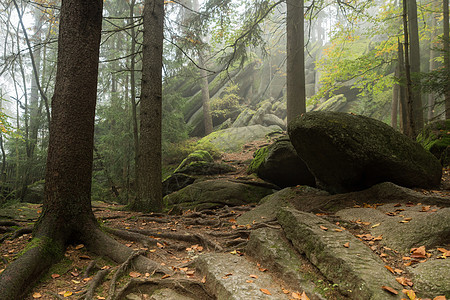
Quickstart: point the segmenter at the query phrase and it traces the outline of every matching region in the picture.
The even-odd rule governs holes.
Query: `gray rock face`
[[[192,177],[188,175],[177,173],[176,173],[171,175],[166,179],[164,180],[162,184],[163,188],[163,196],[165,196],[181,189],[195,182],[195,178]]]
[[[265,157],[259,157],[258,155],[254,158],[255,162],[259,164],[256,170],[257,175],[261,178],[277,185],[280,187],[285,187],[301,185],[315,186],[315,179],[304,162],[300,159],[288,138],[280,138],[272,144],[268,146],[267,152],[260,152]]]
[[[383,123],[367,117],[335,112],[311,112],[303,115],[289,124],[288,129],[290,139],[299,156],[303,159],[312,173],[316,178],[316,183],[321,187],[332,193],[342,193],[361,190],[381,182],[389,181],[402,186],[411,187],[433,188],[439,186],[442,170],[439,161],[429,152],[425,150],[422,146]]]
[[[320,295],[315,293],[316,287],[310,280],[318,275],[306,271],[307,261],[299,256],[286,240],[282,238],[282,234],[279,230],[268,228],[262,228],[252,231],[245,252],[254,258],[260,263],[281,275],[281,278],[296,288],[306,292],[309,298],[313,300],[320,299],[325,299]]]
[[[393,276],[384,266],[383,262],[366,246],[350,233],[346,231],[336,232],[337,226],[315,215],[287,208],[281,208],[277,219],[282,226],[287,237],[298,251],[305,254],[310,261],[331,281],[337,283],[341,293],[348,296],[352,299],[377,299],[381,300],[392,299],[401,299],[400,295],[395,296],[383,290],[380,286],[389,286],[401,292],[402,287],[398,284]],[[327,227],[327,231],[323,230],[320,226]],[[348,247],[343,246],[348,243]]]
[[[263,125],[267,126],[276,125],[282,128],[282,129],[286,129],[286,123],[281,119],[277,116],[273,114],[265,114],[262,118]]]
[[[394,207],[395,204],[388,204],[377,207],[377,209],[369,208],[357,208],[345,209],[337,212],[336,215],[348,221],[354,221],[359,220],[373,224],[379,223],[379,226],[370,229],[372,235],[377,236],[382,235],[384,239],[380,242],[388,247],[404,253],[409,253],[409,250],[414,247],[425,246],[428,248],[446,244],[450,239],[450,208],[440,208],[432,207],[426,212],[422,211],[423,205],[407,206],[403,205]],[[394,213],[398,209],[403,210],[398,215],[390,216],[385,213]],[[405,223],[400,223],[400,221],[407,219],[411,220]]]
[[[164,201],[169,205],[177,205],[183,208],[197,210],[221,207],[226,205],[233,206],[255,203],[265,196],[272,193],[272,189],[263,187],[229,181],[227,180],[220,179],[218,180],[209,180],[195,183],[164,197]]]
[[[264,138],[268,134],[276,132],[282,132],[282,129],[278,126],[275,125],[267,127],[260,125],[255,125],[251,126],[242,127],[234,128],[230,128],[223,130],[218,131],[211,134],[201,139],[199,143],[207,142],[212,144],[219,150],[225,152],[232,152],[241,151],[243,145],[252,141]]]
[[[271,299],[276,300],[288,299],[289,297],[283,293],[281,288],[273,279],[269,274],[260,272],[256,266],[244,258],[236,255],[218,253],[214,254],[205,254],[198,257],[195,264],[200,271],[206,278],[206,286],[217,298],[217,300],[240,300],[247,299],[260,300]],[[271,294],[271,296],[262,292],[261,289],[267,289]],[[250,277],[251,274],[256,274],[257,278]]]
[[[446,259],[434,260],[424,262],[419,264],[414,267],[409,267],[408,269],[413,275],[414,289],[418,292],[421,297],[428,297],[445,296],[448,300],[450,297],[450,259]]]
[[[246,108],[247,109],[243,110],[231,126],[232,127],[243,127],[247,125],[248,123],[252,118],[255,113],[253,110]]]

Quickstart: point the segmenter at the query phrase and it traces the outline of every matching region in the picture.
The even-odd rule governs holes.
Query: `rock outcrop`
[[[441,164],[433,155],[419,144],[380,121],[366,117],[343,113],[329,112],[313,112],[304,114],[289,124],[288,129],[290,139],[298,154],[307,165],[312,174],[316,177],[316,182],[318,186],[332,193],[342,193],[360,190],[367,188],[378,183],[389,181],[401,186],[410,187],[433,188],[439,186],[442,172]]]
[[[297,154],[288,137],[284,137],[279,139],[272,144],[258,150],[255,154],[254,160],[252,162],[249,167],[249,173],[256,173],[261,178],[277,185],[282,188],[291,186],[302,185],[315,186],[315,179],[304,162],[300,158]]]

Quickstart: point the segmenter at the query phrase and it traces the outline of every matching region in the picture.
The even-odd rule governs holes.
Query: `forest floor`
[[[144,251],[147,257],[173,270],[174,273],[163,278],[187,279],[201,283],[205,280],[191,264],[193,260],[201,254],[212,252],[230,253],[239,256],[244,256],[243,250],[253,226],[238,225],[236,219],[243,213],[252,209],[255,205],[223,208],[198,212],[186,211],[181,215],[147,214],[122,210],[123,206],[109,203],[95,202],[92,207],[95,215],[104,227],[140,233],[147,238],[138,238],[134,240],[117,238],[120,242],[137,251]],[[96,288],[93,299],[107,299],[114,289],[118,291],[134,279],[150,279],[152,274],[141,274],[130,268],[116,281],[114,275],[120,266],[88,251],[83,244],[75,244],[68,247],[63,260],[52,268],[38,283],[24,300],[39,299],[80,299],[88,289],[95,276],[102,270],[108,270],[104,281]],[[0,233],[4,233],[0,240],[0,273],[24,249],[26,244],[31,238],[31,229],[41,210],[41,205],[22,203],[0,212],[0,224]],[[237,171],[222,177],[227,177],[251,180],[258,180],[246,174],[246,168],[255,150],[266,144],[265,140],[247,145],[241,153],[226,154],[222,157],[222,161],[237,167]],[[443,181],[443,189],[436,191],[421,191],[449,197],[450,193],[446,188],[450,185],[450,170],[444,170]],[[283,289],[290,299],[300,299],[301,291],[291,290],[287,284]],[[388,256],[382,259],[394,269],[399,267],[398,258]],[[330,289],[326,299],[341,299],[338,293]],[[143,291],[139,299],[151,299],[149,294]],[[272,273],[264,266],[258,265],[260,272]],[[276,223],[266,222],[262,226],[277,227]]]

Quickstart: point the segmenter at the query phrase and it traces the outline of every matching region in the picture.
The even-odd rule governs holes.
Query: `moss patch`
[[[450,120],[446,120],[444,121],[437,121],[430,124],[426,126],[418,136],[417,140],[425,149],[430,151],[434,156],[440,160],[442,165],[447,166],[450,164],[450,159],[447,148],[450,146]]]
[[[254,152],[254,159],[253,159],[248,167],[247,171],[249,174],[256,173],[258,169],[261,164],[265,159],[267,157],[268,151],[268,146],[264,146],[266,147],[263,147]]]

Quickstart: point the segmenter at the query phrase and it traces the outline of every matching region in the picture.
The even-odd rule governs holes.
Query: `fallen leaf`
[[[327,231],[328,229],[328,228],[322,225],[319,226],[322,230]]]
[[[394,269],[394,272],[398,274],[402,274],[404,271],[400,269],[396,269],[398,268]]]
[[[416,300],[416,295],[414,291],[413,290],[409,290],[403,289],[402,292],[407,295],[410,300]]]
[[[238,253],[236,252],[238,251],[234,250],[229,253],[235,255]]]
[[[79,275],[79,273],[77,272],[71,272],[71,275],[75,277],[78,277]]]
[[[411,286],[413,285],[411,281],[411,280],[408,279],[404,277],[398,277],[397,276],[396,281],[399,283],[404,286]]]
[[[294,292],[292,292],[291,297],[294,299],[300,299],[301,296],[300,293]]]
[[[206,283],[206,276],[205,276],[201,279],[201,283]]]
[[[381,288],[393,294],[397,295],[398,293],[399,292],[391,287],[387,286],[381,286]]]
[[[346,248],[349,248],[349,242],[348,242],[342,245]]]
[[[92,259],[87,255],[80,255],[79,258],[81,259],[88,260]]]
[[[382,235],[378,236],[373,238],[374,241],[378,241],[382,240]]]
[[[342,232],[344,230],[340,229],[337,229],[337,228],[333,230],[336,232]]]
[[[381,223],[378,223],[373,225],[372,224],[371,228],[375,228],[379,226],[380,224],[381,226]]]
[[[265,272],[269,269],[263,268],[259,268],[259,271],[264,272]]]
[[[74,249],[78,250],[84,248],[84,244],[80,244],[74,247],[76,248]]]
[[[43,296],[39,293],[37,292],[32,295],[32,296],[34,299],[38,299],[42,297]]]
[[[285,294],[289,294],[290,292],[290,291],[284,288],[282,288],[282,292]]]
[[[68,297],[72,295],[73,293],[71,291],[67,291],[63,293],[63,297]]]
[[[391,267],[387,265],[383,266],[392,273],[394,274],[395,273],[392,267]]]
[[[164,245],[158,242],[157,243],[157,247],[162,249],[163,247],[164,249]]]
[[[255,281],[251,280],[246,280],[246,283],[253,283]]]
[[[129,274],[129,276],[133,278],[137,278],[141,276],[141,274],[137,272],[131,271]]]
[[[259,277],[257,275],[251,274],[250,273],[249,277],[257,279]]]
[[[304,290],[303,293],[301,295],[300,300],[310,300],[310,299],[306,294]]]
[[[422,206],[421,212],[428,212],[430,210],[431,206]]]
[[[166,274],[162,276],[161,279],[163,279],[171,277],[171,275],[170,274]]]
[[[97,296],[97,299],[100,300],[105,300],[106,298],[101,296]]]
[[[56,274],[53,274],[50,276],[54,279],[58,278],[59,276],[60,278],[60,275],[55,273]]]
[[[193,276],[195,274],[195,270],[190,270],[186,272],[186,275],[191,276]]]
[[[446,300],[446,297],[444,296],[438,296],[433,299],[434,300]]]
[[[412,248],[411,251],[411,257],[414,258],[426,258],[426,250],[425,246],[423,246],[416,248]]]
[[[271,295],[270,291],[266,289],[262,288],[261,287],[260,291],[267,295]]]

